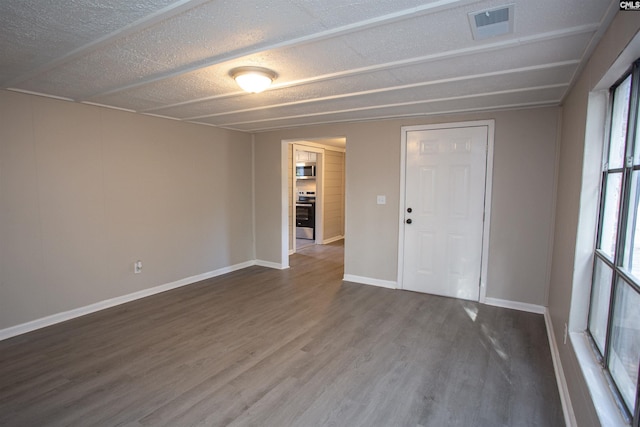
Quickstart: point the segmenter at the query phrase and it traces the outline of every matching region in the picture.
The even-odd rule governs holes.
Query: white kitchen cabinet
[[[317,154],[313,152],[303,151],[296,151],[296,161],[299,162],[316,162],[317,156]]]

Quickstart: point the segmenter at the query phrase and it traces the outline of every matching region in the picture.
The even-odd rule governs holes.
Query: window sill
[[[588,339],[583,332],[570,332],[570,339],[589,390],[592,401],[601,425],[615,427],[630,427],[623,418],[618,407],[615,402],[603,373],[601,365],[597,361],[588,342]]]

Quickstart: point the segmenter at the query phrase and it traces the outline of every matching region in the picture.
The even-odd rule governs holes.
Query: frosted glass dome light
[[[231,70],[230,75],[243,90],[250,93],[259,93],[268,88],[276,77],[276,73],[268,69],[259,67],[241,67]]]

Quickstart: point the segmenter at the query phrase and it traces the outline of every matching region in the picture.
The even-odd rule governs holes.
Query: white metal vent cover
[[[495,8],[469,13],[468,15],[473,37],[475,40],[479,40],[511,33],[513,33],[513,28],[514,4],[510,4]]]

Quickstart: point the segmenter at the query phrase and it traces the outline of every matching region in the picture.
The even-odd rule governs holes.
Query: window
[[[594,261],[588,324],[588,330],[594,349],[605,371],[611,387],[626,418],[636,427],[640,427],[639,389],[638,382],[640,367],[640,138],[639,120],[640,76],[640,59],[631,69],[611,90],[611,101],[608,140],[604,154],[597,239]]]

